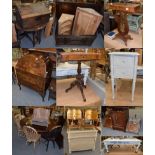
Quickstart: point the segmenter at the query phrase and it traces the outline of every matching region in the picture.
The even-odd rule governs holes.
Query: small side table
[[[114,3],[108,3],[107,5],[108,9],[111,9],[117,11],[119,14],[116,15],[115,18],[118,25],[118,31],[119,33],[115,36],[118,37],[122,40],[123,40],[126,46],[127,46],[127,42],[128,38],[130,40],[134,39],[128,34],[129,30],[129,27],[127,18],[127,14],[132,14],[137,12],[140,7],[140,4],[123,3],[122,3],[118,2]]]
[[[70,87],[65,90],[66,93],[72,89],[73,87],[77,86],[79,89],[83,98],[83,101],[86,102],[86,98],[84,93],[83,88],[87,88],[86,87],[84,84],[84,77],[82,73],[82,69],[81,65],[83,61],[93,61],[100,60],[101,58],[101,53],[90,52],[86,53],[88,52],[63,52],[59,55],[61,55],[61,62],[72,61],[77,61],[78,66],[77,67],[76,81],[75,79],[70,85]]]
[[[134,99],[135,86],[136,82],[137,72],[138,56],[139,54],[135,52],[111,52],[110,55],[111,74],[112,90],[112,98],[115,99],[115,93],[116,79],[122,78],[123,79],[131,79],[133,80],[132,85],[132,102]]]

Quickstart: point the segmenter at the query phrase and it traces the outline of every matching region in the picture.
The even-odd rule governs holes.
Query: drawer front
[[[91,131],[85,132],[79,131],[81,132],[69,132],[68,135],[69,140],[71,137],[71,139],[73,138],[77,138],[84,137],[82,138],[86,137],[84,138],[91,137],[96,137],[97,136],[97,132],[95,131]],[[86,135],[86,133],[87,133],[87,134]]]
[[[72,60],[70,61],[82,60],[87,61],[92,60],[96,60],[100,59],[100,54],[84,54],[79,53],[75,54],[69,54],[71,55],[67,54],[66,55],[64,54],[61,55],[61,60],[63,61],[67,61]]]
[[[133,68],[134,67],[135,57],[131,56],[114,56],[113,59],[113,66],[116,67]]]
[[[40,91],[44,90],[45,85],[44,81],[45,80],[41,78],[34,75],[30,75],[25,73],[22,73],[17,71],[17,76],[19,83],[24,85],[32,87],[34,89],[36,89]]]
[[[111,60],[112,60],[111,64],[112,66],[112,70],[114,78],[123,78],[132,79],[134,77],[135,67],[135,61],[136,63],[135,58],[137,57],[125,55],[116,55],[114,56],[113,56]]]
[[[92,150],[94,149],[95,143],[95,139],[93,138],[80,138],[78,139],[74,139],[70,140],[69,146],[71,151],[76,151],[89,150],[89,149]]]
[[[134,72],[133,68],[127,67],[129,68],[123,67],[121,68],[114,66],[113,74],[114,78],[125,78],[130,79],[131,77],[131,80],[134,76]]]
[[[48,14],[44,15],[35,17],[33,17],[26,19],[23,20],[23,27],[26,29],[32,29],[32,27],[35,27],[46,24],[47,23],[48,23],[50,16],[50,14]]]

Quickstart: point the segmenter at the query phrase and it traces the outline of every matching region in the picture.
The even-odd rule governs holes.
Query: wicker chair
[[[26,139],[26,144],[30,142],[33,142],[34,144],[34,150],[35,148],[35,143],[39,141],[41,137],[40,133],[39,135],[38,133],[35,129],[29,126],[24,126],[23,129],[23,131],[25,135],[27,140]]]
[[[24,134],[22,128],[20,124],[21,119],[25,118],[25,116],[20,114],[18,114],[14,116],[14,118],[17,128],[18,132],[18,136],[24,136]]]

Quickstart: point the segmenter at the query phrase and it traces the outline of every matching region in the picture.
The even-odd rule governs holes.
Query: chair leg
[[[34,150],[35,148],[35,141],[34,143]]]
[[[37,33],[39,33],[38,35],[39,45],[41,41],[41,34],[42,30],[41,30]]]
[[[55,148],[55,142],[56,141],[52,140],[54,148]]]
[[[33,48],[35,45],[35,32],[32,32],[33,38]]]
[[[46,147],[46,153],[48,150],[49,142],[48,140]]]

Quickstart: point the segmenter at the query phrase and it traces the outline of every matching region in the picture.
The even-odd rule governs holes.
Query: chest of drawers
[[[67,131],[68,136],[69,152],[70,154],[73,151],[77,151],[92,150],[93,150],[94,152],[96,143],[97,135],[97,130],[94,128],[90,128],[92,129],[83,129],[71,130],[71,129]]]
[[[113,52],[111,53],[110,54],[110,58],[111,74],[112,90],[112,96],[114,100],[115,98],[115,91],[114,89],[116,85],[115,79],[119,78],[126,79],[131,79],[133,80],[132,85],[132,102],[134,98],[134,95],[135,87],[137,72],[138,57],[138,53],[134,52]]]
[[[45,96],[46,90],[47,89],[49,85],[51,80],[52,64],[48,56],[41,54],[37,54],[29,53],[31,54],[26,54],[26,55],[19,59],[15,69],[16,69],[17,78],[18,80],[18,84],[21,90],[21,85],[27,86],[28,87],[36,91],[42,96],[43,99],[43,101]]]

